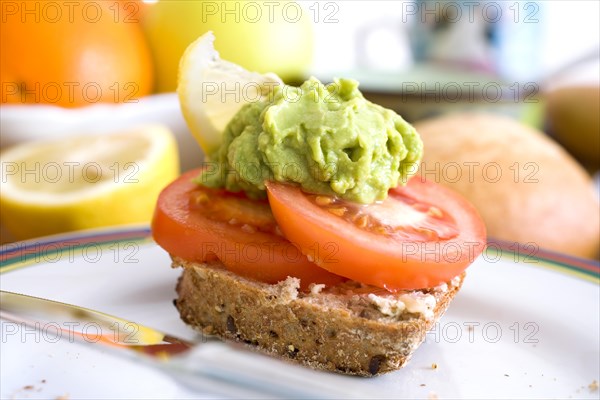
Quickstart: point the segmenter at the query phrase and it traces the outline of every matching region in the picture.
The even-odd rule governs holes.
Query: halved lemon
[[[265,98],[276,85],[282,84],[281,80],[277,75],[269,73],[264,75],[248,71],[236,64],[220,59],[218,52],[214,49],[214,35],[210,30],[188,46],[180,61],[177,90],[183,115],[190,130],[208,157],[220,146],[222,136],[227,124],[242,106],[248,103]]]
[[[132,223],[150,223],[159,191],[179,175],[179,159],[175,138],[167,128],[160,125],[147,125],[133,129],[109,134],[80,136],[58,140],[29,142],[10,148],[0,154],[2,189],[0,193],[0,215],[2,224],[16,240],[20,240],[58,233],[98,227]]]

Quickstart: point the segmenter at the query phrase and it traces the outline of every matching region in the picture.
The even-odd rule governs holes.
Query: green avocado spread
[[[223,187],[232,192],[245,191],[250,197],[264,197],[266,181],[296,182],[305,192],[337,196],[353,202],[368,203],[385,199],[389,189],[405,183],[417,170],[422,154],[423,143],[414,128],[393,111],[374,104],[365,99],[358,89],[358,82],[348,79],[336,79],[333,83],[325,85],[315,78],[310,78],[299,87],[277,86],[266,100],[247,104],[241,108],[226,127],[221,146],[210,158],[196,182],[207,187]]]

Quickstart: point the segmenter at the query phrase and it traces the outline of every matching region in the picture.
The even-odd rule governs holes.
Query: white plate
[[[386,393],[388,397],[409,398],[599,398],[599,392],[592,382],[600,382],[599,318],[600,314],[599,265],[562,256],[537,253],[530,256],[508,252],[506,247],[494,246],[470,268],[464,286],[444,316],[404,369],[376,378],[347,378],[365,389]],[[185,338],[193,338],[193,332],[180,321],[172,302],[175,297],[174,287],[179,271],[169,268],[169,257],[148,238],[148,228],[123,228],[119,230],[96,231],[3,246],[0,254],[1,270],[0,289],[50,298],[99,310],[154,327]],[[159,372],[94,348],[71,343],[64,337],[58,340],[51,327],[38,333],[4,321],[2,327],[1,354],[1,393],[2,398],[161,398],[197,397],[201,395],[184,390]],[[322,379],[333,379],[332,374],[322,373]]]
[[[112,132],[130,128],[141,124],[158,123],[165,125],[172,131],[177,139],[182,170],[188,170],[201,164],[203,153],[191,135],[182,116],[176,92],[146,96],[130,103],[108,104],[99,103],[77,108],[64,108],[52,105],[12,105],[3,104],[0,114],[0,148],[6,147],[34,140],[42,140],[62,138],[74,135],[82,135]]]

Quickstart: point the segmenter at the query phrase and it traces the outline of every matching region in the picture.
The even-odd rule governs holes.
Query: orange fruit
[[[152,92],[153,70],[150,52],[139,23],[140,9],[123,2],[87,1],[67,2],[37,1],[33,2],[13,2],[2,4],[2,19],[0,25],[0,99],[0,103],[53,104],[65,107],[76,107],[96,103],[134,102],[141,97]]]

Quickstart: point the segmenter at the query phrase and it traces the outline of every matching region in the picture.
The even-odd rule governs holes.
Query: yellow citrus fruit
[[[142,23],[151,48],[156,72],[156,87],[159,92],[174,91],[176,86],[176,76],[179,60],[187,46],[203,34],[212,30],[218,39],[216,48],[224,59],[231,61],[249,70],[262,73],[273,72],[280,76],[284,81],[303,81],[312,62],[314,45],[313,21],[315,17],[314,12],[307,8],[311,4],[286,0],[282,1],[244,0],[226,1],[196,0],[192,1],[172,0],[161,0],[152,4],[147,4]]]
[[[180,61],[177,90],[182,111],[190,130],[207,155],[211,154],[220,146],[222,135],[226,126],[231,119],[244,104],[259,100],[268,94],[276,85],[281,84],[281,80],[274,74],[261,74],[250,72],[235,64],[221,59],[213,44],[216,39],[211,31],[200,37],[187,48]]]
[[[27,142],[8,149],[0,154],[2,189],[0,193],[0,215],[2,223],[15,240],[19,240],[70,231],[132,223],[148,223],[151,219],[159,191],[179,175],[179,163],[176,142],[171,132],[161,125],[147,125],[111,134],[80,136],[50,141]]]

